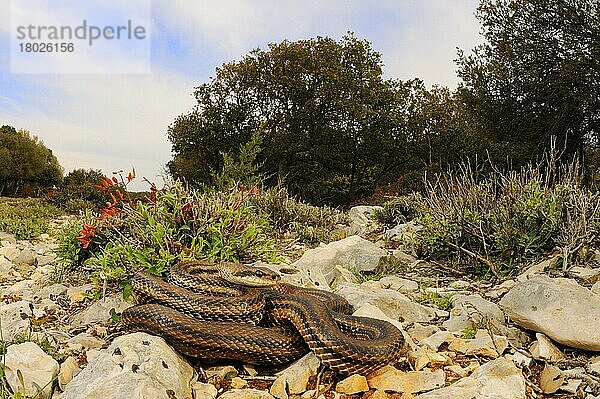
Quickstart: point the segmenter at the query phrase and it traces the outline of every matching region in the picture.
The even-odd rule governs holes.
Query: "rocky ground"
[[[182,357],[160,338],[143,333],[121,334],[115,331],[113,315],[132,305],[115,293],[96,300],[91,294],[93,284],[53,283],[56,243],[51,235],[42,235],[35,241],[18,241],[8,234],[0,234],[0,297],[1,340],[9,344],[2,362],[6,381],[13,391],[40,398],[193,398],[197,399],[292,398],[346,399],[419,398],[498,398],[600,398],[600,321],[600,269],[571,267],[566,277],[550,277],[548,273],[558,261],[553,257],[531,266],[518,277],[496,285],[463,280],[423,277],[434,267],[399,250],[391,250],[353,234],[368,231],[370,222],[365,216],[372,208],[358,207],[350,212],[353,222],[346,238],[308,251],[292,265],[268,265],[282,273],[284,281],[336,291],[355,307],[357,314],[391,321],[406,333],[406,355],[396,363],[365,376],[353,375],[343,379],[322,369],[317,358],[311,353],[283,370],[262,370],[246,365],[233,364],[207,367],[197,360]],[[404,264],[402,275],[389,274],[377,281],[357,283],[355,270],[366,273],[397,269],[399,262]],[[385,232],[388,242],[413,234],[416,226],[405,224]],[[5,388],[0,384],[6,398],[10,397]]]

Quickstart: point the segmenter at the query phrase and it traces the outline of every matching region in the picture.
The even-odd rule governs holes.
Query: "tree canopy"
[[[29,195],[59,184],[62,179],[62,169],[57,159],[47,147],[35,136],[24,130],[17,130],[10,126],[5,125],[0,128],[0,195],[16,195],[20,194]]]
[[[257,158],[267,176],[285,179],[290,191],[315,202],[346,203],[373,190],[377,182],[397,175],[399,169],[410,155],[406,146],[409,134],[406,123],[408,86],[401,82],[382,78],[382,59],[367,42],[348,35],[339,41],[324,37],[269,45],[268,51],[254,50],[240,61],[226,64],[217,69],[216,77],[196,88],[195,93],[197,104],[193,111],[177,118],[168,133],[175,158],[167,165],[172,175],[200,183],[211,183],[212,171],[221,169],[223,164],[221,153],[234,153],[262,125],[264,129],[263,149]]]
[[[582,156],[585,145],[596,146],[600,129],[600,19],[600,3],[596,0],[482,0],[476,14],[482,25],[485,42],[468,55],[460,52],[458,61],[461,84],[458,91],[460,100],[464,104],[473,127],[493,143],[489,153],[510,158],[516,165],[523,164],[546,149],[552,136],[556,137],[560,148],[568,154]]]

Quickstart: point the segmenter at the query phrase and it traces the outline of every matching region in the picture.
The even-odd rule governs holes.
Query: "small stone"
[[[562,385],[559,390],[575,395],[576,394],[582,382],[582,380],[578,379],[574,379],[572,380],[568,380],[566,384]]]
[[[547,338],[544,334],[540,333],[536,333],[537,340],[531,345],[530,350],[531,355],[536,359],[548,360],[555,361],[563,359],[565,357],[563,353],[553,344],[551,340]]]
[[[225,380],[230,379],[238,375],[237,369],[232,366],[217,366],[211,367],[206,369],[205,371],[207,378],[208,382],[215,384],[219,384]]]
[[[0,249],[0,255],[3,255],[4,257],[12,262],[13,261],[19,256],[21,251],[13,245],[11,244],[6,246],[2,246]]]
[[[438,388],[443,387],[445,383],[445,373],[441,369],[434,372],[422,371],[417,371],[405,372],[398,370],[392,366],[385,366],[367,376],[368,384],[371,388],[388,391],[414,393],[427,391]]]
[[[60,389],[64,391],[66,386],[73,378],[75,376],[81,371],[81,369],[77,361],[74,357],[70,356],[60,365],[60,371],[58,375],[58,382]]]
[[[23,249],[16,258],[12,259],[13,263],[17,265],[26,265],[31,266],[35,264],[36,262],[36,253],[29,249]]]
[[[88,363],[91,363],[92,362],[101,355],[103,351],[95,349],[90,349],[86,351],[86,359]]]
[[[472,295],[456,295],[452,297],[453,308],[450,312],[450,319],[442,324],[448,331],[461,331],[467,328],[473,328],[473,326],[479,326],[483,324],[486,327],[493,327],[498,328],[505,325],[505,317],[503,311],[494,303],[486,300],[477,294]]]
[[[8,304],[1,304],[0,309],[0,333],[2,337],[2,340],[9,342],[13,340],[16,335],[25,333],[29,330],[31,321],[32,311],[30,302],[24,301],[18,301]]]
[[[248,386],[248,382],[245,380],[241,378],[236,376],[231,379],[231,384],[232,388],[238,389],[242,389]]]
[[[564,382],[564,378],[560,369],[554,366],[546,364],[540,375],[540,387],[544,393],[550,394],[555,392],[561,387]]]
[[[595,294],[600,295],[600,281],[598,281],[592,286],[591,291],[591,292]]]
[[[444,369],[446,371],[451,372],[457,375],[462,378],[468,376],[469,372],[470,371],[463,368],[459,365],[458,364],[454,364],[454,365],[445,366]]]
[[[530,367],[533,360],[533,359],[525,355],[518,351],[516,351],[513,356],[513,361],[518,367],[523,368],[528,368]]]
[[[457,338],[450,342],[448,349],[457,352],[472,356],[480,356],[492,359],[499,357],[506,349],[508,345],[508,340],[505,336],[496,335],[492,338],[486,330],[478,330],[474,339],[463,339]]]
[[[588,362],[588,369],[593,372],[597,374],[595,375],[600,375],[600,356],[596,356],[591,358],[590,358]]]
[[[75,352],[79,352],[83,350],[94,349],[100,348],[104,345],[104,341],[101,340],[85,332],[83,332],[67,340],[67,349]]]
[[[425,367],[429,365],[432,367],[442,366],[451,364],[452,362],[451,358],[441,353],[432,350],[425,346],[411,349],[408,353],[408,358],[411,363],[416,371],[422,370]]]
[[[218,399],[274,399],[272,395],[265,391],[254,389],[232,389],[222,394]]]
[[[458,290],[466,289],[470,288],[471,284],[469,282],[461,280],[457,280],[457,281],[452,282],[448,285],[452,288]]]
[[[111,319],[110,310],[114,308],[118,314],[131,305],[131,303],[124,301],[121,294],[115,294],[96,301],[86,309],[74,317],[72,325],[76,326],[87,325],[94,323],[108,323]]]
[[[379,284],[381,288],[394,290],[403,293],[408,293],[415,292],[419,290],[419,286],[417,282],[403,278],[395,276],[386,276],[379,280]]]
[[[289,394],[294,395],[301,394],[307,390],[308,380],[312,377],[316,376],[319,367],[321,363],[314,353],[310,352],[307,355],[296,361],[287,368],[279,373],[277,378],[271,387],[270,393],[277,398],[282,399],[287,399]]]
[[[420,342],[436,333],[440,331],[440,328],[434,325],[428,325],[424,326],[416,322],[412,327],[412,328],[408,330],[409,335],[418,342]]]
[[[196,382],[192,385],[193,395],[194,399],[215,399],[218,393],[217,389],[214,385],[206,383]]]
[[[4,367],[6,379],[14,392],[19,392],[27,396],[35,396],[38,392],[38,388],[42,388],[42,394],[37,397],[46,398],[50,398],[52,394],[52,381],[57,376],[59,369],[59,365],[53,358],[48,355],[36,344],[32,342],[27,342],[20,344],[12,345],[8,347],[4,360]],[[22,377],[23,384],[21,384],[18,371]]]
[[[354,374],[337,383],[336,388],[335,388],[337,392],[350,395],[358,393],[365,392],[369,390],[369,386],[365,377],[357,374]]]
[[[93,284],[86,284],[86,285],[75,287],[71,287],[67,289],[67,295],[69,299],[71,304],[81,303],[87,298],[86,293],[93,289]]]

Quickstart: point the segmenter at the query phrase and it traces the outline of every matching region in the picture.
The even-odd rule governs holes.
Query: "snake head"
[[[253,287],[266,287],[276,285],[280,280],[280,274],[265,267],[244,265],[235,263],[222,263],[220,266],[220,276],[224,279],[232,283]]]

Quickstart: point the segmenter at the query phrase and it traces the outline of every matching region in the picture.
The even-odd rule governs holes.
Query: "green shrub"
[[[307,204],[292,197],[284,186],[280,185],[273,188],[269,188],[250,198],[251,203],[265,213],[276,230],[281,234],[288,234],[300,241],[311,244],[317,244],[321,242],[329,242],[338,238],[335,233],[336,225],[341,224],[348,224],[348,218],[344,213],[334,208],[324,206],[320,207]]]
[[[421,199],[419,193],[415,193],[410,195],[402,196],[394,198],[383,203],[383,210],[375,210],[375,219],[380,223],[387,226],[395,226],[402,223],[405,223],[413,219],[420,214],[418,209]]]
[[[466,165],[457,172],[440,175],[435,181],[428,183],[422,199],[418,221],[423,227],[418,236],[419,255],[439,259],[456,253],[480,265],[496,264],[510,271],[512,264],[541,255],[545,251],[557,247],[566,248],[567,257],[582,246],[594,245],[598,240],[599,195],[581,185],[582,176],[577,165],[565,165],[561,170],[545,162],[503,174],[497,171],[482,180]],[[462,265],[470,265],[463,261]]]
[[[17,239],[30,239],[38,236],[39,234],[47,232],[48,228],[48,221],[53,217],[60,215],[62,211],[42,200],[29,198],[25,199],[12,199],[4,198],[0,200],[0,231],[8,232],[15,235]]]
[[[94,187],[99,184],[105,176],[100,170],[88,169],[75,169],[65,176],[61,185],[58,190],[54,191],[49,197],[53,204],[62,209],[70,213],[79,213],[88,210],[97,210],[103,207],[106,202],[106,198],[103,193]]]

